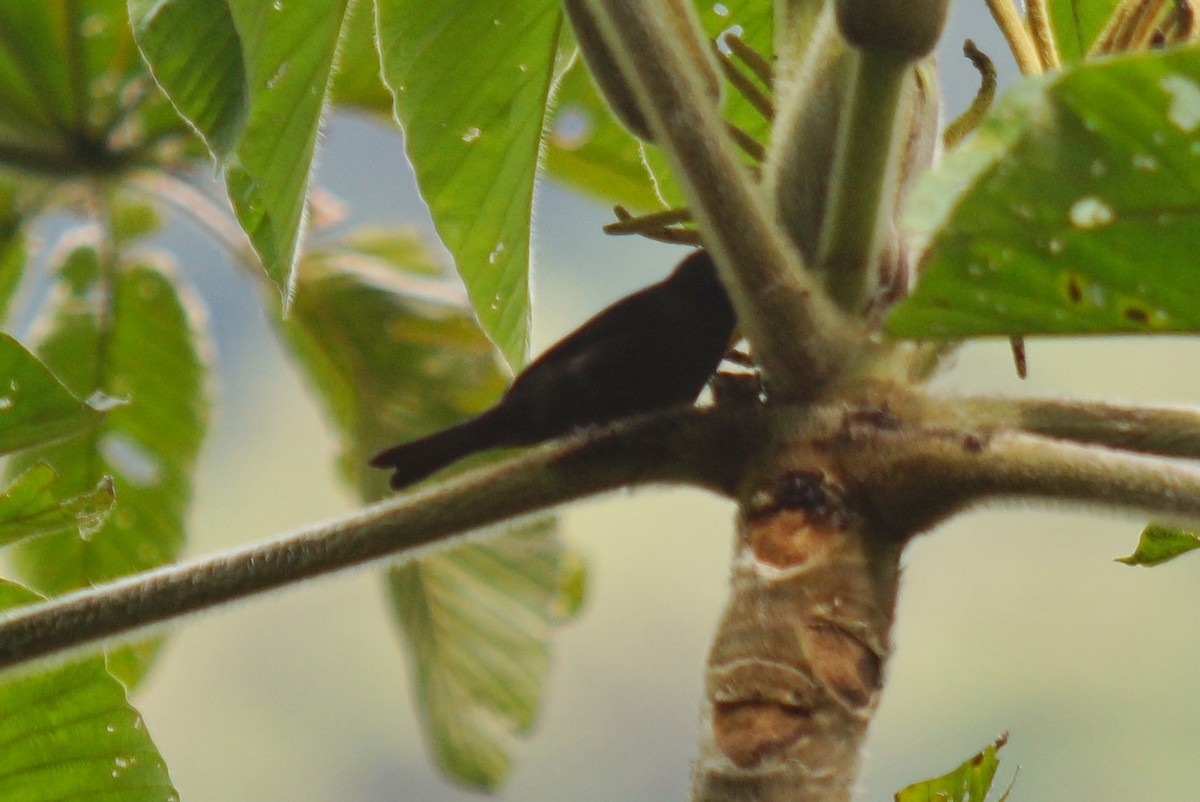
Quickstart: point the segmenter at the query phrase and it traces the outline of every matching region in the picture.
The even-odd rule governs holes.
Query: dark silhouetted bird
[[[735,315],[709,255],[702,250],[690,254],[665,280],[630,295],[601,311],[524,368],[496,406],[463,423],[415,441],[386,449],[370,459],[371,466],[394,469],[390,486],[401,489],[470,454],[493,448],[530,445],[565,435],[580,427],[604,424],[623,418],[693,402],[716,370],[730,344],[735,325]]]

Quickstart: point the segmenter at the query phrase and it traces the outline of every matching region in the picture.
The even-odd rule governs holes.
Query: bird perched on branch
[[[613,303],[561,340],[523,370],[497,404],[473,419],[420,439],[386,449],[371,458],[371,466],[392,469],[391,487],[401,489],[467,456],[487,449],[535,444],[567,434],[577,429],[693,402],[716,370],[729,346],[735,326],[735,315],[709,254],[695,250],[664,280]]]

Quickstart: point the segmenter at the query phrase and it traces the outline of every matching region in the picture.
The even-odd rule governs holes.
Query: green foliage
[[[228,6],[196,0],[177,0],[173,2],[156,2],[152,0],[130,0],[129,7],[135,36],[159,86],[164,88],[180,113],[192,124],[214,154],[225,154],[235,146],[246,119],[249,92],[245,64],[235,23]]]
[[[380,72],[379,56],[375,42],[375,15],[374,0],[352,0],[349,6],[349,20],[345,27],[343,44],[338,54],[337,68],[334,74],[333,99],[339,106],[358,109],[389,117],[392,109],[392,96],[383,82]]]
[[[0,547],[41,535],[70,531],[82,537],[88,537],[103,525],[114,505],[115,495],[112,479],[108,475],[102,478],[95,489],[66,499],[61,498],[55,490],[60,477],[48,464],[38,463],[13,481],[0,496]]]
[[[450,0],[433,4],[421,0],[378,0],[379,39],[385,79],[395,97],[395,114],[406,133],[406,148],[441,238],[454,257],[481,323],[514,369],[523,365],[527,357],[529,305],[529,246],[534,181],[547,101],[554,72],[561,18],[557,0]],[[463,59],[463,43],[470,43],[471,58]]]
[[[498,397],[506,381],[491,344],[517,369],[528,355],[531,214],[537,171],[600,199],[647,211],[682,199],[659,151],[639,143],[614,120],[574,52],[556,0],[224,0],[86,0],[0,4],[0,316],[5,316],[36,265],[26,233],[37,215],[65,210],[94,224],[69,233],[56,261],[52,299],[38,317],[37,357],[7,334],[0,334],[0,455],[14,452],[0,501],[0,537],[22,579],[50,596],[171,562],[182,552],[194,467],[209,415],[205,337],[186,286],[164,260],[134,250],[162,228],[163,198],[146,194],[146,174],[188,183],[214,159],[237,219],[263,266],[270,312],[291,311],[278,329],[342,436],[341,472],[364,501],[384,495],[386,475],[364,467],[370,452],[473,415]],[[1181,270],[1200,235],[1196,173],[1200,160],[1200,56],[1195,48],[1078,64],[1105,25],[1115,0],[1050,0],[1049,9],[1067,72],[1026,81],[921,187],[906,222],[925,245],[920,289],[889,321],[896,336],[942,338],[1006,334],[1195,331],[1195,272]],[[510,769],[509,740],[533,726],[542,694],[554,628],[578,610],[586,580],[580,565],[545,518],[388,572],[391,605],[413,667],[422,725],[433,752],[450,775],[477,788],[495,789]],[[0,684],[0,798],[18,800],[79,798],[174,799],[169,777],[115,676],[134,685],[149,667],[157,642],[76,663]],[[331,103],[398,120],[425,200],[468,292],[465,301],[423,244],[405,231],[309,232],[307,212],[321,120]],[[734,27],[753,49],[771,54],[774,16],[764,0],[731,0],[699,6],[709,35]],[[899,799],[982,799],[994,776],[996,744],[950,775],[900,792]],[[1192,534],[1150,526],[1129,564],[1156,565],[1197,546]],[[724,116],[766,145],[770,123],[727,85]],[[30,603],[33,594],[0,579],[0,606]]]
[[[53,802],[82,799],[115,800],[122,802],[178,802],[179,797],[170,780],[163,758],[150,738],[140,715],[127,701],[124,687],[106,671],[104,659],[96,657],[23,675],[0,684],[0,744],[0,797],[9,802]],[[36,594],[11,582],[0,580],[0,609],[6,610],[40,600]]]
[[[343,437],[340,463],[345,477],[365,499],[375,499],[387,494],[386,473],[366,467],[367,457],[385,446],[436,430],[484,409],[500,395],[507,381],[496,365],[495,354],[464,307],[460,291],[435,269],[422,242],[411,233],[403,230],[386,235],[373,231],[330,245],[316,247],[303,262],[296,302],[282,330],[317,396],[322,399]]]
[[[1179,268],[1200,236],[1200,183],[1196,179],[1200,158],[1200,50],[1187,48],[1089,63],[1043,79],[1029,79],[1009,93],[979,131],[919,185],[905,217],[914,234],[927,241],[918,289],[888,320],[891,334],[908,337],[1197,331],[1200,318],[1195,302],[1200,285],[1197,273]]]
[[[90,0],[78,3],[4,3],[0,13],[0,135],[5,161],[58,175],[109,171],[171,158],[171,151],[162,148],[188,131],[150,79],[138,53],[127,19],[124,0]]]
[[[204,380],[203,339],[175,278],[147,260],[102,253],[97,247],[83,244],[67,252],[59,268],[55,291],[44,316],[49,326],[37,349],[42,359],[77,397],[105,396],[126,402],[109,410],[102,421],[77,438],[26,451],[15,464],[18,470],[41,460],[60,473],[62,494],[82,494],[94,489],[104,476],[112,476],[119,502],[116,510],[98,530],[63,532],[20,545],[13,556],[22,578],[44,594],[54,595],[174,561],[179,556],[185,540],[184,521],[191,495],[192,471],[207,422],[209,404]],[[144,660],[125,653],[114,664],[128,683],[136,680],[145,669]]]
[[[0,453],[5,454],[79,433],[96,426],[101,418],[100,412],[71,393],[47,367],[10,335],[0,333],[0,376],[7,382],[0,386]]]
[[[1160,565],[1190,551],[1200,548],[1200,534],[1159,525],[1150,525],[1145,528],[1140,537],[1138,545],[1133,554],[1115,560],[1128,565],[1147,567]]]
[[[1007,741],[1007,735],[1002,735],[994,743],[972,757],[947,774],[911,785],[894,794],[896,802],[984,802],[991,788],[999,765],[998,752]],[[998,802],[1003,802],[1009,797],[1009,791],[1005,791]]]
[[[302,266],[297,301],[283,330],[315,393],[322,399],[343,437],[342,472],[365,500],[385,495],[387,473],[367,469],[367,457],[383,446],[447,426],[492,404],[506,384],[488,344],[445,279],[436,274],[421,242],[403,230],[389,237],[375,232],[313,251]],[[389,572],[393,609],[416,670],[418,705],[434,756],[450,777],[474,787],[495,788],[509,771],[509,740],[495,733],[496,719],[515,732],[527,732],[538,706],[546,674],[552,625],[579,607],[582,567],[561,545],[552,519],[543,518],[487,540],[423,559]]]
[[[21,216],[16,207],[16,200],[19,193],[17,185],[0,174],[0,320],[6,315],[10,304],[19,286],[24,272],[27,253],[25,238],[21,226]]]
[[[609,110],[581,59],[576,59],[566,73],[555,95],[555,106],[546,141],[546,171],[556,179],[602,200],[625,205],[633,210],[650,211],[663,206],[649,179],[640,142],[621,125]]]
[[[773,52],[773,14],[771,5],[754,0],[730,0],[720,4],[705,4],[700,7],[700,21],[706,33],[714,38],[727,30],[736,30],[739,36],[754,50],[769,59]],[[769,139],[770,123],[749,102],[744,96],[726,83],[724,94],[723,117],[765,146]],[[654,185],[669,207],[677,207],[687,205],[682,192],[671,173],[665,156],[657,148],[647,147],[646,163],[654,178]]]
[[[557,545],[552,525],[545,522],[513,529],[498,537],[427,558],[388,573],[394,612],[404,631],[416,681],[424,732],[442,766],[459,781],[483,789],[494,789],[506,778],[510,765],[506,732],[525,733],[533,726],[548,667],[548,640],[554,624],[572,616],[582,604],[582,565]]]
[[[1049,0],[1047,6],[1059,53],[1064,63],[1072,63],[1082,60],[1096,40],[1108,21],[1112,13],[1119,4],[1119,0]]]
[[[325,2],[238,0],[215,4],[202,0],[132,0],[131,12],[139,43],[161,85],[180,111],[204,136],[214,156],[222,163],[230,200],[267,273],[287,300],[290,296],[303,228],[313,159],[320,120],[329,91],[335,50],[346,18],[348,0]]]

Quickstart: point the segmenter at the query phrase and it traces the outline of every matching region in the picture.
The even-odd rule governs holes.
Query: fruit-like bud
[[[616,59],[602,37],[596,21],[588,9],[585,0],[564,0],[564,7],[586,62],[598,86],[618,118],[630,131],[643,140],[652,141],[654,137],[646,118]],[[722,83],[712,53],[690,0],[665,0],[664,5],[679,41],[683,44],[693,68],[701,76],[706,92],[714,103],[720,104]]]
[[[845,39],[856,47],[877,52],[889,52],[915,61],[931,53],[941,36],[948,9],[948,0],[839,0],[836,4],[838,24]]]

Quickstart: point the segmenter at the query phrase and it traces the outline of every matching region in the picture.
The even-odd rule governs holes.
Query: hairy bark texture
[[[718,631],[708,663],[700,755],[695,768],[693,799],[702,802],[833,802],[849,798],[865,733],[881,690],[898,581],[898,544],[874,538],[848,504],[839,477],[821,468],[789,472],[769,486],[752,491],[742,505],[732,576],[732,597]]]

